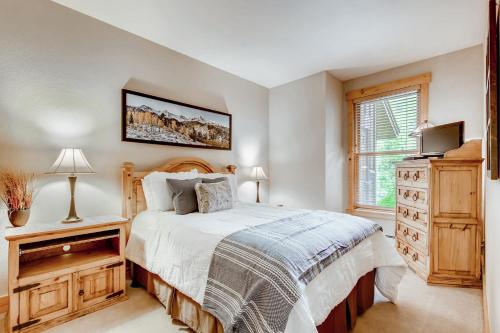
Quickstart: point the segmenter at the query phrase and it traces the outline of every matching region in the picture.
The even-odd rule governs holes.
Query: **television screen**
[[[463,139],[464,123],[463,121],[457,122],[433,127],[422,130],[421,135],[421,155],[425,156],[438,155],[442,155],[450,150],[458,148],[463,144]]]

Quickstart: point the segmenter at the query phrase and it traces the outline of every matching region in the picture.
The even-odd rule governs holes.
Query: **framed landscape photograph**
[[[231,150],[232,122],[232,116],[229,114],[179,102],[124,89],[122,89],[122,141],[181,146],[210,149]]]

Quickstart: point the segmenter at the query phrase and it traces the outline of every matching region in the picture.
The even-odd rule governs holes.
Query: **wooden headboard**
[[[197,158],[175,158],[167,161],[159,167],[150,170],[142,171],[136,171],[133,163],[129,162],[125,162],[122,167],[122,196],[123,200],[122,207],[122,216],[131,220],[139,213],[147,208],[141,180],[153,171],[172,172],[182,172],[189,171],[196,169],[201,173],[213,173],[218,172],[231,173],[235,173],[236,166],[232,165],[228,165],[222,170],[216,168],[207,161]]]

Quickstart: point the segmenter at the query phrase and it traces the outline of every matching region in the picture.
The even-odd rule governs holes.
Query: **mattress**
[[[166,282],[202,305],[213,250],[223,238],[232,233],[246,228],[307,212],[307,210],[286,208],[263,204],[238,203],[233,209],[206,214],[196,213],[185,215],[177,215],[173,212],[143,211],[133,221],[131,235],[125,252],[128,259],[160,277]],[[396,251],[392,243],[380,232],[376,232],[326,268],[306,286],[302,296],[295,305],[288,319],[286,333],[298,333],[317,332],[316,328],[325,320],[332,309],[346,298],[360,277],[376,268],[376,285],[380,292],[394,303],[397,299],[397,289],[400,281],[406,270],[406,265]],[[343,219],[358,219],[359,217],[333,212]]]

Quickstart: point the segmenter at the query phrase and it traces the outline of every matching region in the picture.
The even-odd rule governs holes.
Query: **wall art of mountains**
[[[188,109],[190,115],[184,115],[179,112],[180,107],[172,104],[173,111],[167,110],[170,103],[162,102],[162,110],[144,104],[136,106],[130,105],[126,105],[125,139],[148,141],[154,143],[158,143],[180,145],[197,146],[206,148],[227,149],[231,149],[231,136],[229,115],[208,115],[203,117],[202,113],[207,111],[192,109]],[[209,116],[217,120],[208,120]],[[217,121],[218,118],[225,119],[222,121]]]

